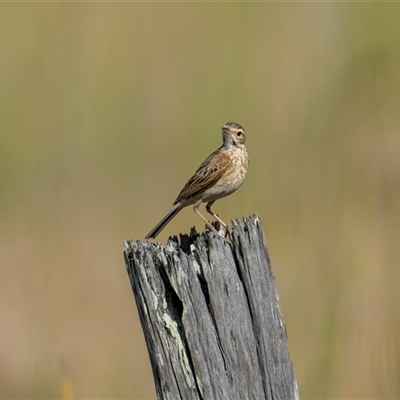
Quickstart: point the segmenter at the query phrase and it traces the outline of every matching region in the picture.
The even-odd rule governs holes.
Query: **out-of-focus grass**
[[[148,358],[121,253],[123,238],[142,238],[168,209],[186,180],[208,154],[221,144],[220,127],[230,119],[246,126],[251,164],[246,183],[236,194],[215,204],[215,209],[227,220],[257,211],[262,216],[278,283],[288,331],[290,349],[303,398],[400,398],[399,333],[400,328],[399,283],[400,203],[400,116],[400,30],[397,4],[142,4],[35,4],[1,4],[0,9],[0,219],[0,398],[85,397],[149,398],[155,397]],[[200,230],[202,226],[190,209],[182,211],[160,236],[160,241],[195,224]]]

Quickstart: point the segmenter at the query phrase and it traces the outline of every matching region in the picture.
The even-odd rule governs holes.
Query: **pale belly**
[[[247,172],[248,166],[248,156],[246,151],[241,151],[241,153],[237,155],[235,164],[225,172],[225,173],[214,185],[206,190],[203,194],[202,198],[202,202],[209,202],[214,201],[221,198],[229,195],[235,191],[240,187],[244,180]]]

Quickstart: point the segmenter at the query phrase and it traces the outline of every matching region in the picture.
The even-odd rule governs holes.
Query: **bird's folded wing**
[[[226,153],[222,152],[219,149],[211,154],[200,166],[183,188],[174,203],[174,204],[197,194],[200,192],[205,190],[216,183],[224,173],[230,164],[230,157]]]

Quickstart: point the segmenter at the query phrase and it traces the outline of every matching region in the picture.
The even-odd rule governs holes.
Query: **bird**
[[[212,211],[211,207],[216,200],[228,196],[234,192],[240,187],[244,180],[249,166],[249,158],[245,144],[246,138],[246,134],[244,129],[240,124],[233,122],[227,122],[222,128],[222,134],[223,142],[220,148],[219,148],[207,157],[193,175],[187,182],[175,200],[171,209],[151,231],[146,235],[145,239],[156,238],[169,222],[184,208],[193,204],[193,210],[218,237],[219,233],[217,231],[205,217],[199,212],[199,206],[203,203],[207,203],[206,207],[206,211],[210,214],[226,229],[226,223],[216,214]]]

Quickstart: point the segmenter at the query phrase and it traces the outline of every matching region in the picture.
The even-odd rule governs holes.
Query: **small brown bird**
[[[226,224],[210,209],[215,201],[232,193],[240,187],[244,180],[248,169],[249,161],[249,157],[245,145],[245,130],[240,124],[232,122],[227,122],[222,128],[223,143],[221,147],[204,160],[204,161],[183,188],[174,202],[172,208],[158,224],[146,235],[146,239],[151,238],[156,238],[164,228],[177,214],[183,208],[194,204],[193,210],[208,226],[218,236],[217,231],[201,213],[198,209],[201,203],[207,202],[206,211],[210,214],[226,228]]]

